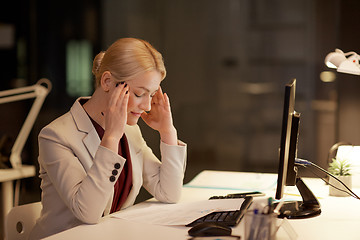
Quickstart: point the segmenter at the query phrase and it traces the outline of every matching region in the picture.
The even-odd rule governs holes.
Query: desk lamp
[[[325,59],[325,63],[327,67],[336,69],[338,72],[355,75],[360,75],[360,57],[357,53],[352,51],[345,53],[339,49],[335,49],[335,51],[328,54]],[[328,163],[330,162],[331,152],[337,152],[336,157],[343,158],[345,157],[349,159],[353,167],[352,172],[353,177],[358,178],[354,182],[356,184],[360,183],[360,146],[354,146],[341,142],[336,144],[331,148],[329,152]],[[357,188],[360,185],[356,185]]]
[[[339,49],[335,49],[335,52],[332,52],[327,55],[325,59],[325,63],[327,67],[337,69],[338,72],[356,75],[360,75],[360,67],[359,60],[360,62],[360,57],[357,53],[353,52],[344,53],[343,51]]]
[[[47,95],[51,89],[51,82],[47,79],[40,79],[35,85],[13,89],[0,92],[0,104],[5,103],[13,102],[28,99],[35,98],[35,99],[29,112],[16,139],[14,144],[11,150],[10,161],[12,168],[16,169],[22,167],[21,153],[31,130],[40,110],[41,107]]]

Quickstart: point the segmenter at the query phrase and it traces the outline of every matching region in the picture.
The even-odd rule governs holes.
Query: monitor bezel
[[[278,176],[276,193],[275,198],[280,199],[283,197],[284,187],[290,185],[294,186],[296,179],[296,172],[294,168],[296,151],[297,147],[292,145],[294,144],[291,140],[292,122],[295,111],[295,101],[296,83],[296,79],[292,79],[285,87],[283,114],[282,124],[280,145],[279,152],[279,157]],[[290,153],[295,150],[295,155]],[[294,158],[289,159],[291,155]],[[298,142],[296,140],[295,145]]]

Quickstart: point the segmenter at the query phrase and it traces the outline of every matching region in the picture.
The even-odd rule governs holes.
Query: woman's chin
[[[133,118],[128,118],[127,121],[127,125],[128,125],[132,126],[137,124],[139,119],[139,117],[131,117]]]

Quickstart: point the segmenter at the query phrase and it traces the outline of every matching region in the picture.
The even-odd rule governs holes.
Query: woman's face
[[[137,76],[129,81],[126,81],[129,87],[129,95],[127,125],[136,125],[141,115],[145,111],[151,111],[151,102],[152,98],[159,88],[161,81],[161,74],[157,71],[149,71],[144,73]]]

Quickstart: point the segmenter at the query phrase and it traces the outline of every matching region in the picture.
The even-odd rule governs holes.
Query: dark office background
[[[301,115],[298,156],[312,161],[326,169],[329,148],[337,142],[344,141],[360,145],[360,77],[336,73],[336,82],[326,83],[320,80],[321,71],[331,71],[324,66],[324,57],[336,48],[360,53],[358,18],[360,10],[360,0],[178,0],[83,0],[75,1],[19,0],[2,2],[0,10],[0,28],[8,27],[14,31],[12,44],[0,47],[0,90],[35,84],[41,78],[47,78],[53,83],[53,87],[44,104],[23,152],[23,164],[37,164],[37,133],[52,120],[68,111],[75,99],[84,92],[84,88],[77,89],[69,86],[67,71],[68,47],[73,43],[77,46],[83,46],[90,55],[89,64],[100,50],[104,50],[115,40],[122,37],[136,37],[148,40],[163,54],[168,73],[162,87],[170,96],[175,124],[178,130],[179,138],[188,144],[188,161],[185,183],[204,169],[271,172],[277,172],[284,85],[292,78],[297,78],[296,109]],[[10,142],[15,139],[32,102],[28,101],[0,105],[0,137],[7,136]],[[20,204],[40,200],[39,178],[22,179]],[[159,137],[140,121],[146,141],[158,155]],[[90,78],[81,80],[92,84]],[[145,192],[140,200],[147,197]]]

